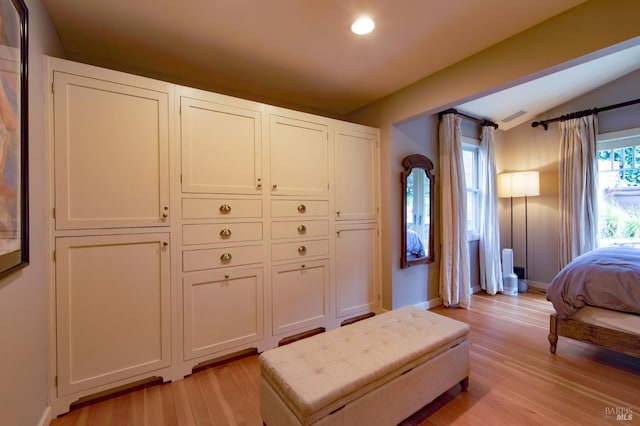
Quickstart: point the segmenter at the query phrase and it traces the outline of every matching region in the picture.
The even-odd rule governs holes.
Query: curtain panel
[[[445,306],[455,306],[468,308],[470,303],[470,270],[467,234],[466,188],[462,149],[461,130],[460,126],[461,120],[456,114],[444,114],[441,118],[439,126],[439,159],[441,200],[440,204],[441,234],[440,279],[440,294]]]
[[[480,228],[480,244],[479,248],[480,274],[481,287],[488,293],[492,295],[503,290],[500,256],[500,241],[498,207],[498,198],[496,182],[495,146],[494,141],[494,126],[486,126],[482,127],[480,179],[479,185],[482,196],[481,205]]]
[[[560,185],[559,192],[560,228],[559,255],[560,269],[576,257],[598,247],[597,220],[598,216],[597,207],[597,119],[595,114],[583,117],[561,121],[561,132],[559,171]]]

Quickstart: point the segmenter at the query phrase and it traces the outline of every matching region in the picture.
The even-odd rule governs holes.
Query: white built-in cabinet
[[[336,187],[335,192],[336,220],[376,221],[378,217],[379,203],[379,160],[378,156],[379,150],[378,133],[371,129],[350,127],[345,125],[336,126],[334,134],[335,146],[334,162]]]
[[[172,264],[171,248],[175,235],[171,225],[172,205],[170,161],[170,134],[174,86],[166,83],[62,61],[50,68],[51,94],[49,99],[50,135],[51,207],[50,246],[52,250],[52,335],[56,338],[51,353],[52,382],[56,385],[52,392],[52,406],[55,413],[66,411],[71,403],[79,398],[150,377],[172,378],[172,324],[174,317],[171,312]]]
[[[318,327],[326,326],[327,318],[329,314],[328,310],[329,262],[327,258],[322,260],[302,261],[272,266],[273,318],[273,335],[283,336]]]
[[[329,191],[329,173],[328,164],[329,148],[328,125],[321,123],[288,117],[278,114],[270,113],[269,118],[269,139],[270,187],[272,195],[317,196],[328,197]]]
[[[338,318],[347,318],[375,310],[379,303],[379,291],[377,285],[379,281],[377,264],[379,257],[380,246],[379,241],[379,227],[377,222],[365,222],[354,224],[337,224],[336,229],[336,310]]]
[[[169,103],[172,99],[169,87],[133,87],[126,83],[92,78],[56,71],[53,76],[53,93],[55,188],[55,230],[94,229],[168,226],[169,202]]]
[[[185,307],[184,324],[184,359],[189,360],[208,357],[218,352],[242,345],[250,344],[263,338],[263,269],[259,267],[228,271],[213,270],[203,273],[186,275],[183,279],[183,301]]]
[[[334,134],[335,202],[335,224],[336,271],[335,280],[336,304],[336,314],[338,318],[344,319],[374,311],[380,307],[379,271],[380,257],[379,201],[379,143],[377,130],[361,126],[342,124],[335,126]]]
[[[54,415],[68,410],[70,403],[87,396],[156,377],[175,381],[191,373],[194,367],[242,351],[272,349],[285,339],[314,330],[333,328],[354,317],[381,310],[380,291],[379,166],[377,129],[81,64],[50,58],[48,64],[52,90],[48,100],[51,222],[48,241],[52,249],[51,278],[51,396]]]
[[[168,233],[145,233],[90,236],[60,237],[55,240],[56,264],[56,317],[58,392],[62,396],[90,390],[118,381],[154,372],[170,366],[170,266]]]
[[[197,99],[187,96],[180,96],[180,125],[182,164],[182,189],[183,193],[260,194],[262,190],[262,115],[261,108],[241,108],[217,103],[213,100]]]
[[[181,329],[183,348],[179,362],[180,375],[190,374],[193,367],[222,355],[253,347],[261,350],[266,348],[265,339],[265,203],[263,179],[263,105],[189,88],[179,88],[177,92],[180,108],[177,120],[180,130],[179,145],[182,159],[180,168],[181,186],[178,197],[181,201],[178,211],[181,239],[180,283],[181,287],[183,319]]]

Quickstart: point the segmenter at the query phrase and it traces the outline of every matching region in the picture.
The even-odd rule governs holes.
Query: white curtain
[[[560,265],[561,269],[574,258],[596,248],[598,244],[597,223],[597,160],[596,155],[597,119],[594,114],[584,117],[562,121],[561,126],[560,160],[559,169],[560,178],[559,199],[560,221],[560,244],[559,249]]]
[[[439,155],[441,202],[441,225],[440,294],[445,306],[456,306],[468,308],[470,303],[470,273],[467,232],[466,190],[460,124],[461,120],[456,114],[444,114],[441,119],[439,127]]]
[[[481,151],[482,156],[479,185],[482,196],[481,204],[479,256],[480,260],[480,279],[481,287],[489,294],[495,294],[503,289],[500,258],[500,244],[497,189],[496,182],[496,173],[494,139],[494,127],[486,125],[482,127]]]

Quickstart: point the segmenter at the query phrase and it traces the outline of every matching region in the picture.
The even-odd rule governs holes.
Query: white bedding
[[[551,301],[560,318],[568,318],[585,306],[601,307],[619,311],[640,314],[640,249],[621,247],[608,247],[591,251],[576,258],[562,269],[551,282],[546,294],[547,300]]]

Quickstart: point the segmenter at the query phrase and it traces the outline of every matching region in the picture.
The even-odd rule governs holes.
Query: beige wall
[[[44,247],[46,219],[44,208],[46,199],[45,164],[45,122],[43,54],[62,53],[62,48],[41,0],[25,0],[28,8],[29,28],[28,40],[29,46],[29,175],[30,232],[30,265],[0,281],[0,339],[2,350],[0,366],[0,425],[25,426],[37,425],[46,412],[47,405],[48,347],[48,318],[46,257],[51,255]]]
[[[405,151],[414,143],[417,152],[434,152],[437,134],[432,120],[433,114],[482,95],[500,90],[510,85],[552,72],[554,68],[571,61],[583,61],[585,56],[599,56],[601,50],[640,36],[640,25],[636,24],[640,12],[640,2],[633,0],[591,0],[439,72],[350,115],[348,119],[379,127],[381,131],[381,169],[382,195],[383,297],[393,297],[384,301],[385,307],[394,307],[409,303],[418,304],[427,302],[437,291],[436,265],[415,267],[410,273],[400,269],[396,254],[399,246],[398,204],[400,188],[397,177],[399,153]],[[399,130],[407,121],[425,120],[424,135],[412,135],[409,142]],[[543,176],[543,185],[553,185],[553,177]],[[555,213],[550,209],[545,212],[548,223]],[[424,286],[427,275],[429,284],[426,290],[418,291],[417,287]],[[538,152],[534,147],[524,148],[536,156]],[[543,196],[536,201],[543,204]],[[547,258],[537,262],[551,262]]]

